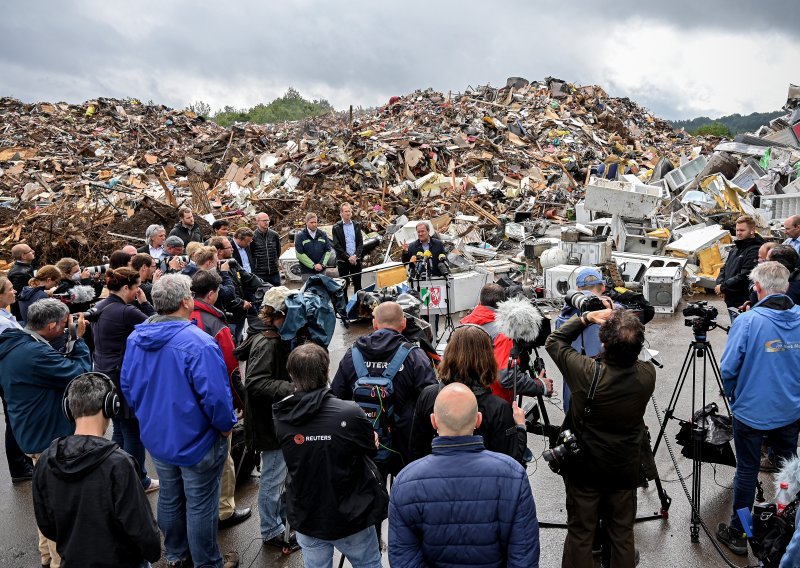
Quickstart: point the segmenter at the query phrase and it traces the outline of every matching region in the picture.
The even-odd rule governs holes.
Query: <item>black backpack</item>
[[[776,515],[774,506],[766,506],[760,512],[758,504],[754,509],[753,516],[753,536],[749,542],[754,555],[761,561],[764,568],[778,568],[795,531],[795,523],[797,510],[800,503],[800,495],[798,495],[786,507],[782,513]]]

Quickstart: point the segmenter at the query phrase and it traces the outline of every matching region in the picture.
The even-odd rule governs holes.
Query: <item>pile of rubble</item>
[[[314,208],[325,222],[336,220],[340,201],[353,201],[372,230],[383,232],[401,213],[413,218],[431,218],[462,213],[479,218],[476,227],[501,227],[522,207],[532,218],[564,216],[579,198],[590,167],[597,164],[620,164],[626,171],[647,172],[663,157],[675,163],[698,142],[674,134],[668,124],[626,99],[611,98],[598,86],[577,87],[552,78],[537,83],[513,77],[504,88],[479,87],[454,96],[427,90],[392,99],[387,106],[360,116],[333,114],[311,120],[277,125],[237,125],[227,130],[192,113],[128,100],[98,99],[81,105],[29,103],[0,98],[0,253],[24,238],[48,261],[68,253],[86,262],[99,261],[99,254],[127,239],[113,234],[140,237],[153,217],[171,224],[177,217],[168,210],[184,204],[215,218],[250,216],[261,210],[269,212],[277,226],[285,231],[297,225],[305,212]],[[159,215],[153,215],[154,204],[162,204]]]
[[[0,98],[0,254],[7,257],[10,246],[25,239],[46,262],[68,255],[90,264],[115,247],[141,238],[147,225],[156,221],[169,227],[177,221],[177,206],[189,205],[207,221],[227,217],[234,225],[251,224],[254,213],[265,210],[283,236],[302,225],[305,212],[316,211],[323,225],[337,220],[339,203],[352,201],[371,236],[383,239],[372,260],[398,258],[400,240],[413,236],[413,219],[428,219],[449,245],[455,264],[498,272],[518,270],[520,261],[548,294],[556,296],[565,284],[546,270],[555,267],[611,263],[611,254],[648,256],[644,269],[678,265],[686,282],[709,285],[721,264],[732,223],[741,213],[755,216],[763,233],[770,233],[770,223],[798,212],[800,153],[800,89],[791,86],[785,116],[733,141],[688,136],[627,99],[610,97],[599,86],[578,86],[553,78],[532,82],[513,76],[502,89],[485,86],[447,95],[429,90],[392,98],[385,106],[362,114],[336,113],[303,121],[271,125],[241,124],[225,129],[193,113],[127,100],[98,99],[81,105],[25,103]],[[618,261],[614,277],[620,284],[641,285],[642,271]],[[549,240],[540,238],[559,224],[564,231]]]

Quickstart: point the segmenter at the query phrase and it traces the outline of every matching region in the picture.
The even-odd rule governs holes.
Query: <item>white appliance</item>
[[[671,267],[653,267],[648,269],[645,273],[643,280],[643,294],[645,298],[653,307],[656,313],[674,313],[680,301],[683,281],[682,270],[678,267],[673,266]]]
[[[581,271],[587,266],[563,265],[558,265],[545,269],[545,292],[547,298],[563,298],[569,290],[575,290],[577,286],[576,280]]]
[[[559,246],[561,250],[567,253],[568,258],[573,257],[577,258],[580,265],[589,266],[607,263],[611,260],[612,250],[612,243],[609,239],[601,242],[591,242],[587,241],[569,242],[562,241]]]

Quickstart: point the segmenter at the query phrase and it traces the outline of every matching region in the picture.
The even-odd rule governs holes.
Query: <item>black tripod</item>
[[[727,412],[730,417],[730,409],[724,393],[719,366],[711,345],[707,339],[708,330],[718,328],[728,331],[728,329],[705,317],[699,316],[692,320],[686,320],[686,325],[693,328],[694,337],[688,348],[679,376],[663,418],[653,449],[654,456],[664,435],[668,420],[674,418],[682,424],[689,422],[691,429],[692,455],[692,487],[691,498],[692,512],[690,524],[690,538],[693,543],[699,542],[699,532],[702,521],[699,513],[701,490],[702,456],[702,448],[706,435],[707,429],[702,417],[699,422],[695,422],[695,412],[697,408],[697,359],[702,359],[702,381],[700,385],[701,399],[701,408],[706,409],[707,369],[709,365],[716,381]],[[692,379],[692,406],[689,420],[681,420],[673,416],[682,389],[691,369]]]
[[[437,340],[437,347],[449,329],[451,333],[456,330],[452,317],[450,298],[451,292],[451,279],[449,275],[443,275],[445,282],[445,309],[446,307],[445,325],[440,336]]]

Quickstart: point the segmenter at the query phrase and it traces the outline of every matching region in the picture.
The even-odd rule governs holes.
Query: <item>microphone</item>
[[[70,303],[83,303],[92,301],[95,297],[96,293],[93,287],[85,285],[76,285],[66,291]]]
[[[500,303],[496,311],[495,321],[498,325],[498,330],[515,342],[528,343],[535,343],[541,331],[544,317],[539,310],[527,299],[516,297]]]
[[[444,276],[449,275],[451,271],[447,260],[447,256],[443,253],[440,253],[438,257],[438,264],[439,262],[438,268],[440,273]]]

